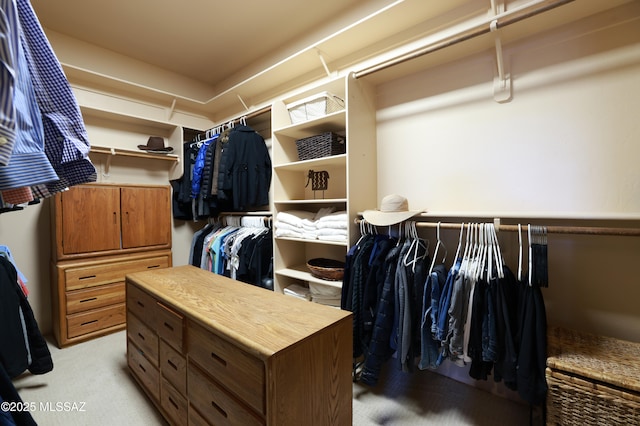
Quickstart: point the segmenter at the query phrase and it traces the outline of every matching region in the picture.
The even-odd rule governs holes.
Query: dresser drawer
[[[186,398],[177,391],[166,379],[161,377],[160,402],[161,406],[171,419],[171,423],[174,425],[186,426],[188,423],[188,404]]]
[[[138,318],[134,315],[130,314],[127,317],[127,336],[140,350],[150,361],[154,366],[158,367],[158,355],[159,349],[158,345],[159,343],[157,334],[146,325]]]
[[[128,366],[143,385],[146,390],[158,401],[160,393],[159,388],[159,373],[156,367],[153,366],[142,353],[139,349],[128,340],[127,343],[127,356]]]
[[[184,317],[158,301],[157,306],[157,311],[156,328],[159,335],[168,343],[181,353],[183,350]]]
[[[126,292],[127,304],[127,309],[139,318],[144,318],[147,325],[155,331],[156,327],[157,307],[157,302],[151,295],[130,284],[127,284]]]
[[[66,294],[67,313],[71,314],[96,308],[125,302],[125,286],[123,281],[118,283],[68,292]]]
[[[95,309],[70,315],[67,315],[67,332],[68,338],[74,338],[92,332],[125,323],[126,317],[126,308],[124,303],[114,305]]]
[[[169,266],[169,256],[158,256],[149,258],[127,261],[116,261],[108,263],[69,268],[65,270],[65,283],[67,291],[74,290],[117,282],[124,282],[127,274],[151,269],[164,268]]]
[[[183,395],[186,395],[186,362],[185,358],[162,339],[160,339],[160,367],[161,373],[175,388],[179,392]]]
[[[211,424],[205,420],[202,416],[193,406],[194,405],[189,404],[188,414],[189,420],[189,426],[211,426]]]
[[[207,330],[195,323],[190,321],[187,329],[188,353],[190,358],[213,376],[223,386],[230,390],[260,413],[265,413],[265,375],[263,362],[251,356],[237,347]],[[189,385],[190,390],[194,388]]]
[[[190,403],[213,425],[264,425],[264,420],[256,415],[251,410],[240,403],[223,388],[209,378],[197,367],[190,363],[188,370],[188,395]],[[217,374],[213,370],[211,374]]]

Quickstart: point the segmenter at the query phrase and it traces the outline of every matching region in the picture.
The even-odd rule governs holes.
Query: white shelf
[[[91,146],[90,153],[113,155],[127,156],[134,157],[168,161],[175,162],[179,162],[179,157],[174,154],[161,154],[149,153],[142,151],[127,150],[125,149],[109,147]]]
[[[334,199],[303,199],[281,200],[277,200],[273,202],[276,204],[329,204],[346,203],[348,199],[344,198],[338,198]]]
[[[327,286],[341,288],[342,286],[342,281],[333,281],[325,280],[318,278],[314,277],[309,271],[306,265],[298,265],[288,268],[283,268],[276,271],[276,274],[303,281],[315,283]]]
[[[280,170],[295,171],[306,171],[313,168],[333,166],[344,167],[346,166],[347,158],[347,154],[339,154],[341,155],[336,155],[313,159],[285,163],[273,166],[276,172]]]
[[[301,238],[287,237],[275,237],[276,240],[291,241],[306,243],[311,244],[327,245],[338,246],[342,246],[346,247],[349,243],[346,241],[341,241],[321,240],[305,239]]]
[[[290,137],[296,139],[304,138],[331,131],[339,134],[344,132],[346,117],[346,110],[342,110],[321,117],[287,126],[274,131],[275,135]]]

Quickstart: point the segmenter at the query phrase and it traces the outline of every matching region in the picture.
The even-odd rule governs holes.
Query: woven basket
[[[306,160],[325,157],[327,156],[343,154],[346,152],[346,146],[345,139],[341,136],[332,132],[327,132],[322,134],[296,140],[296,144],[299,160]]]
[[[547,334],[548,342],[548,353],[546,375],[549,391],[547,397],[547,424],[560,425],[599,425],[640,424],[640,344],[556,327],[550,327]]]
[[[307,261],[307,266],[313,276],[321,279],[333,281],[339,281],[343,279],[345,262],[330,259],[320,258],[314,258]]]

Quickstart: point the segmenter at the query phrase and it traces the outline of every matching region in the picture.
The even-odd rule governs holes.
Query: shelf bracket
[[[322,53],[320,50],[316,49],[317,54],[322,65],[328,77],[331,77],[331,71],[330,71]]]
[[[112,159],[116,154],[115,148],[111,147],[110,150],[110,155],[107,157],[105,166],[104,171],[102,174],[105,178],[110,176],[110,171],[111,161]]]
[[[174,98],[170,107],[167,112],[167,120],[170,121],[174,113],[177,100],[178,99]]]
[[[496,53],[497,75],[494,76],[493,84],[494,94],[494,101],[501,103],[509,102],[512,97],[512,91],[511,76],[505,69],[501,40],[497,26],[497,20],[493,19],[490,24],[490,30],[494,34]]]
[[[240,102],[243,106],[246,111],[249,111],[249,109],[248,107],[241,96],[238,94],[236,94],[236,95]]]

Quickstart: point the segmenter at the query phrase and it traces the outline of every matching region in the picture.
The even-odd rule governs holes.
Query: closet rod
[[[239,121],[243,118],[247,119],[251,119],[271,111],[271,104],[264,107],[250,112],[246,114],[236,118],[226,121],[226,123]],[[205,136],[209,132],[213,130],[219,126],[214,126],[208,130],[200,133],[200,136]]]
[[[564,226],[546,226],[547,234],[564,234],[587,235],[623,236],[632,236],[636,237],[640,236],[640,228],[595,227]],[[518,225],[505,225],[501,224],[495,228],[498,231],[503,231],[518,232]],[[441,223],[439,225],[441,229],[448,229],[461,230],[462,223]],[[424,228],[438,228],[438,223],[434,222],[424,222],[416,221],[416,226]],[[528,231],[528,225],[523,224],[521,227],[522,231]],[[360,224],[363,219],[355,219],[355,224]],[[464,223],[466,227],[470,223]]]
[[[521,8],[492,17],[489,21],[478,24],[468,29],[455,34],[413,51],[390,59],[353,73],[354,78],[358,79],[420,57],[486,34],[491,33],[491,22],[496,21],[496,30],[572,2],[576,0],[543,0],[532,6],[525,6]]]

